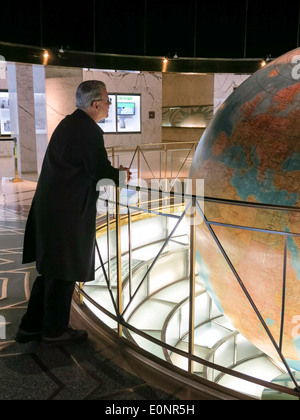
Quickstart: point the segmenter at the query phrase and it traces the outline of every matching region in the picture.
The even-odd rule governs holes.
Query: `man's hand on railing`
[[[127,178],[126,182],[128,183],[132,178],[132,173],[129,168],[125,167],[122,166],[124,165],[120,165],[119,170],[124,171],[126,171],[127,175]]]

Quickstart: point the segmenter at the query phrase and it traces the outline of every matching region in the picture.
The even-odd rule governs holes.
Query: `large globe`
[[[296,49],[278,58],[256,72],[240,85],[222,105],[214,116],[201,139],[191,166],[190,179],[204,179],[205,197],[264,204],[264,208],[205,202],[205,215],[208,220],[219,223],[212,225],[213,233],[204,222],[197,225],[196,254],[197,270],[202,281],[219,309],[228,317],[239,332],[262,351],[274,358],[280,360],[278,353],[264,327],[268,328],[291,368],[300,369],[300,236],[287,236],[285,246],[285,237],[275,232],[300,233],[300,214],[296,208],[300,206],[300,49]],[[251,297],[264,322],[260,319],[247,298],[241,284]],[[274,209],[270,205],[283,206],[288,209]],[[256,230],[240,229],[236,226],[250,227]]]

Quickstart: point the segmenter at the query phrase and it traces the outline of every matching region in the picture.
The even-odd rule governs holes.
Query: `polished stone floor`
[[[22,265],[21,261],[22,255],[23,237],[27,216],[36,185],[34,175],[22,182],[16,183],[11,182],[13,175],[10,160],[0,158],[0,400],[167,400],[177,398],[148,383],[114,363],[117,357],[115,352],[104,356],[100,345],[90,341],[85,345],[55,346],[49,349],[44,349],[36,342],[25,344],[17,344],[14,339],[21,318],[26,308],[32,284],[36,276],[35,264]]]
[[[35,190],[37,180],[35,175],[26,175],[21,182],[10,182],[15,177],[11,159],[0,158],[0,400],[100,400],[105,401],[124,400],[151,401],[202,400],[203,396],[180,385],[161,385],[161,378],[152,379],[152,374],[140,375],[141,368],[111,343],[90,339],[86,345],[56,346],[46,349],[36,342],[25,344],[17,344],[14,339],[21,319],[26,309],[32,285],[37,273],[34,264],[21,265],[23,240],[27,217]]]

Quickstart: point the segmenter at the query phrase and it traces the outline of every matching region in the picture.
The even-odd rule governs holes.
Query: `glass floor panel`
[[[152,330],[161,330],[167,317],[172,309],[174,308],[175,304],[165,302],[151,299],[149,299],[142,304],[131,316],[128,322],[137,328],[143,330],[147,329]]]
[[[195,343],[196,344],[200,346],[206,346],[210,348],[211,348],[221,339],[225,337],[231,333],[228,329],[223,327],[212,321],[210,321],[201,326],[196,328],[195,331],[194,337]]]
[[[272,381],[273,378],[275,378],[282,373],[270,360],[263,356],[261,356],[244,362],[234,368],[234,370],[245,373],[256,378],[262,379],[268,381]],[[252,396],[261,397],[264,390],[262,386],[239,379],[228,375],[224,375],[218,382],[219,384],[238,391]]]

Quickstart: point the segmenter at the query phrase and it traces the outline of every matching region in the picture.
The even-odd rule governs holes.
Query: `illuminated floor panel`
[[[166,246],[162,255],[156,262],[155,266],[145,279],[145,274],[163,243],[160,230],[157,242],[140,247],[132,252],[133,265],[136,269],[132,279],[132,292],[144,278],[143,283],[126,310],[125,320],[131,325],[143,332],[188,354],[189,306],[190,285],[189,274],[189,253],[186,245],[187,241],[186,236],[180,236],[180,241],[171,242]],[[270,381],[285,372],[237,332],[227,318],[221,314],[196,276],[195,291],[195,310],[194,355],[228,368],[235,369],[248,375]],[[235,390],[260,398],[263,391],[263,387],[253,384],[248,384],[229,375],[222,375],[221,372],[198,363],[193,363],[193,370],[195,374]],[[145,350],[185,370],[189,369],[187,357],[171,352],[129,330],[125,334],[130,334],[135,343]],[[91,298],[100,303],[107,309],[114,313],[111,298],[108,292],[103,293],[104,280],[101,270],[97,274],[97,281],[84,288]],[[128,253],[122,252],[123,310],[129,302],[128,263]],[[116,297],[115,258],[111,258],[112,274],[112,295]],[[112,328],[116,328],[116,324],[87,303],[90,308],[105,322]],[[145,239],[140,232],[144,232],[143,223],[147,225],[147,232],[151,232],[151,219],[139,223],[140,243]],[[156,229],[160,222],[156,221]],[[151,237],[155,238],[154,230]]]
[[[159,299],[178,303],[182,301],[184,297],[188,298],[188,290],[189,280],[184,280],[177,282],[174,284],[169,286],[168,288],[156,293],[155,295],[156,299]],[[201,284],[197,283],[196,284],[196,292],[198,292],[204,290],[203,286]]]
[[[228,329],[224,328],[212,321],[213,322],[209,322],[202,326],[195,329],[194,339],[196,344],[200,346],[206,346],[210,348],[211,348],[220,340],[227,336],[230,332]]]
[[[241,364],[234,368],[234,370],[245,373],[252,376],[256,378],[263,379],[269,381],[277,377],[280,371],[272,362],[263,356],[247,361]],[[264,387],[235,378],[231,376],[225,375],[217,382],[220,384],[235,390],[240,391],[252,396],[261,397],[264,390]]]
[[[161,346],[159,346],[144,338],[135,333],[131,333],[132,337],[138,346],[139,346],[145,350],[158,357],[164,360],[165,360],[165,355],[163,350]],[[161,331],[143,330],[142,331],[159,340],[161,339]]]
[[[161,330],[166,319],[172,309],[174,308],[175,304],[168,302],[164,302],[159,300],[149,299],[132,315],[129,321],[133,326],[142,330],[147,329],[152,329]]]

